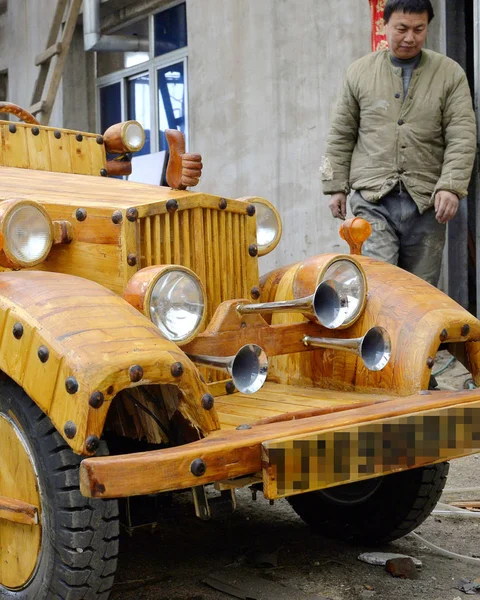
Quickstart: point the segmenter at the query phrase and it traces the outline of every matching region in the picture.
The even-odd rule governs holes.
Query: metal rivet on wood
[[[40,132],[39,128],[37,127],[33,127],[31,130],[31,131],[34,136],[38,136]]]
[[[114,211],[111,218],[113,223],[115,224],[119,224],[122,222],[123,218],[121,211]]]
[[[255,244],[251,244],[248,249],[249,255],[252,257],[256,257],[258,254],[258,246]]]
[[[16,125],[12,123],[12,124],[9,125],[9,132],[13,134],[15,134],[17,130],[17,129]]]
[[[180,377],[183,375],[184,371],[182,363],[178,362],[176,362],[172,364],[171,369],[171,373],[173,377]]]
[[[227,207],[227,200],[225,198],[221,198],[218,203],[219,207],[221,210],[225,210]]]
[[[103,177],[107,177],[108,175],[108,173],[106,169],[102,168],[100,171],[100,175]]]
[[[260,290],[257,286],[253,286],[250,292],[252,299],[259,299],[261,294]]]
[[[23,335],[24,331],[24,328],[22,324],[18,322],[14,324],[12,331],[13,335],[16,339],[20,339]]]
[[[234,381],[227,381],[225,385],[225,387],[227,394],[233,394],[235,391],[235,386],[233,382]]]
[[[199,477],[204,475],[206,471],[207,467],[206,464],[203,459],[198,458],[193,461],[192,462],[190,466],[190,470],[193,475]]]
[[[64,432],[67,438],[70,439],[74,438],[76,434],[77,430],[75,423],[71,421],[67,421],[64,426]]]
[[[434,358],[430,357],[428,357],[426,363],[426,364],[429,369],[433,368],[435,362]]]
[[[448,337],[448,331],[445,329],[443,329],[440,335],[440,338],[441,342],[445,342]]]
[[[144,372],[142,367],[139,365],[134,365],[130,367],[129,372],[129,377],[132,382],[136,382],[140,381],[143,377]]]
[[[60,139],[61,137],[61,132],[59,130],[55,130],[54,132],[54,136],[56,139]]]
[[[252,429],[252,426],[248,424],[243,424],[236,427],[236,430],[247,430]]]
[[[249,204],[247,207],[246,211],[248,216],[254,216],[256,212],[256,209],[254,205],[253,204]]]
[[[78,383],[75,377],[71,376],[66,379],[65,384],[66,389],[69,394],[74,394],[78,391],[79,387]]]
[[[95,435],[91,435],[86,438],[85,448],[88,453],[92,453],[96,452],[99,446],[100,442],[99,438]]]
[[[77,220],[78,221],[82,222],[83,221],[87,218],[87,213],[86,209],[82,208],[78,208],[76,211],[75,216]]]
[[[132,253],[127,256],[127,262],[129,266],[135,266],[137,263],[137,259],[135,254]]]
[[[135,222],[138,218],[139,215],[138,210],[137,208],[132,207],[127,209],[126,214],[127,220],[131,222]]]
[[[468,336],[470,332],[470,327],[468,324],[464,324],[461,330],[461,335],[464,337]]]
[[[37,354],[39,359],[42,363],[46,363],[48,361],[49,357],[49,351],[47,347],[43,345],[41,345],[38,350]]]
[[[104,396],[102,392],[98,391],[94,391],[91,395],[89,399],[89,404],[92,408],[97,409],[101,407],[103,405],[104,401]]]
[[[202,407],[206,410],[210,410],[213,408],[214,404],[214,397],[209,393],[207,393],[203,395],[202,400]]]
[[[82,134],[78,134],[76,135],[76,139],[78,142],[82,142],[83,140],[83,136]]]
[[[168,212],[170,213],[175,212],[178,208],[178,204],[177,200],[173,199],[171,199],[167,201],[166,206]]]
[[[104,141],[103,136],[100,136],[100,135],[96,137],[96,140],[97,144],[102,145],[103,145]]]

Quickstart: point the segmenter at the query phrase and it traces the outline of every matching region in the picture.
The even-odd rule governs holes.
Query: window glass
[[[100,127],[102,134],[112,125],[122,121],[121,104],[121,83],[118,82],[113,84],[100,88]]]
[[[187,33],[186,10],[186,4],[183,3],[154,15],[155,56],[159,56],[180,48],[187,46]]]
[[[158,87],[159,129],[159,151],[168,149],[164,133],[166,128],[177,129],[185,133],[185,92],[184,61],[168,66],[157,71]]]
[[[99,77],[145,62],[149,60],[149,52],[145,49],[144,51],[134,52],[97,52],[97,76]],[[148,17],[116,31],[113,35],[119,35],[134,36],[144,40],[146,45],[148,44],[149,32]]]
[[[150,97],[150,85],[148,72],[131,78],[127,81],[127,95],[128,101],[127,116],[128,120],[137,120],[144,128],[146,137],[144,147],[140,151],[135,153],[135,155],[149,154],[151,151],[151,120]]]

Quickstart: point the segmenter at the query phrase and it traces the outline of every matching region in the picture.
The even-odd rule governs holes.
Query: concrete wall
[[[187,12],[189,32],[189,87],[190,149],[202,153],[205,167],[201,183],[202,189],[232,197],[259,195],[272,201],[282,216],[284,227],[283,240],[274,252],[260,261],[262,271],[339,247],[338,220],[333,220],[321,190],[319,167],[324,150],[330,117],[346,68],[351,62],[370,51],[370,15],[368,1],[346,0],[341,3],[313,0],[239,0],[232,2],[221,0],[187,0]]]
[[[35,58],[39,53],[45,50],[48,35],[56,3],[52,0],[9,0],[7,12],[2,15],[3,27],[0,21],[0,70],[9,69],[9,100],[26,108],[29,107],[38,71],[34,64]],[[62,122],[62,90],[60,89],[55,104],[50,123],[60,126]]]

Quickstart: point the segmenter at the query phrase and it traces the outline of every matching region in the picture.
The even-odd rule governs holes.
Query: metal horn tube
[[[247,394],[252,394],[259,390],[265,382],[268,372],[268,359],[263,349],[259,346],[255,344],[247,344],[240,349],[235,356],[219,357],[203,355],[187,354],[192,361],[196,363],[205,365],[217,369],[227,371],[231,377],[236,388],[241,392]]]
[[[335,281],[331,280],[325,280],[318,285],[314,293],[310,296],[294,300],[289,300],[274,302],[251,304],[239,304],[236,309],[239,314],[245,314],[258,313],[269,314],[279,312],[300,312],[309,317],[314,317],[319,323],[328,328],[337,328],[343,321],[343,316],[341,309],[345,302],[343,295]]]
[[[308,336],[304,336],[303,343],[307,346],[339,350],[353,353],[359,356],[369,370],[376,371],[382,370],[390,360],[391,354],[391,342],[387,331],[381,327],[372,327],[363,337],[348,339],[324,338],[319,338]]]

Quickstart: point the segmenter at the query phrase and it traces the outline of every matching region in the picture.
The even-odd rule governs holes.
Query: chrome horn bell
[[[236,388],[241,392],[245,394],[252,394],[259,390],[265,382],[268,372],[268,359],[263,349],[259,346],[255,344],[246,344],[234,356],[224,357],[218,357],[202,355],[187,354],[192,361],[196,363],[205,365],[217,369],[227,371],[231,377]]]
[[[391,342],[387,331],[381,327],[373,327],[367,331],[363,337],[349,339],[319,338],[308,336],[304,336],[303,343],[308,346],[346,351],[358,355],[362,360],[367,368],[372,371],[379,371],[383,369],[389,361],[391,356]]]

